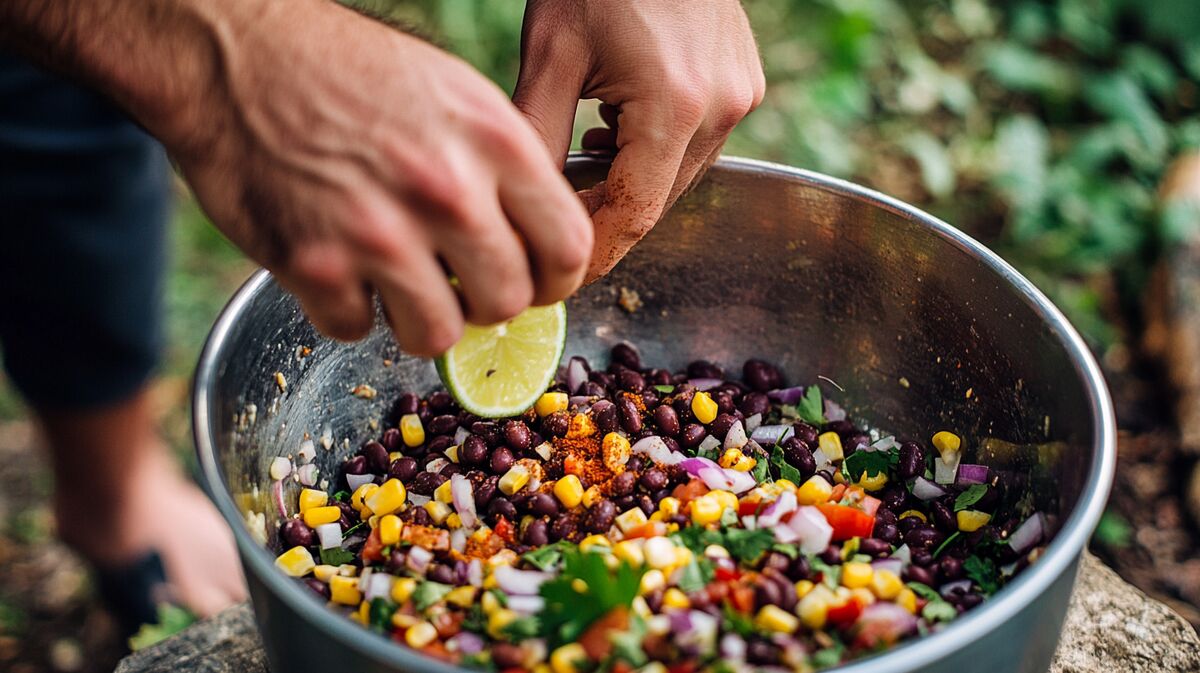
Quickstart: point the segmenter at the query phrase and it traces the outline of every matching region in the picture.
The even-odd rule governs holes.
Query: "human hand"
[[[580,98],[600,98],[601,113],[609,128],[590,129],[582,139],[585,149],[616,149],[608,179],[582,195],[593,214],[596,241],[586,280],[591,281],[609,271],[716,158],[731,129],[763,100],[765,81],[751,29],[740,3],[735,0],[705,0],[685,4],[669,0],[528,0],[523,31],[521,72],[513,99],[517,106],[529,118],[558,162],[563,162],[569,147],[577,103]]]
[[[589,216],[534,131],[499,88],[458,59],[426,43],[328,2],[265,3],[252,24],[225,27],[237,38],[219,43],[224,69],[212,90],[160,133],[207,213],[235,244],[274,272],[282,285],[299,297],[309,317],[321,331],[345,340],[362,336],[372,324],[371,288],[378,292],[400,345],[409,353],[431,355],[444,351],[460,337],[464,318],[485,325],[512,317],[527,306],[562,300],[580,285],[591,252],[592,232]],[[458,277],[459,292],[448,282],[448,272]]]

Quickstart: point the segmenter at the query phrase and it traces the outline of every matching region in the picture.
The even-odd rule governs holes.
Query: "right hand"
[[[298,297],[310,319],[323,332],[346,341],[364,336],[373,322],[372,289],[378,293],[402,349],[417,355],[438,355],[458,341],[465,321],[489,325],[512,317],[531,304],[546,304],[565,298],[579,286],[591,256],[593,237],[589,216],[536,133],[498,87],[458,59],[422,41],[328,2],[268,3],[253,26],[234,25],[217,46],[222,67],[213,91],[196,95],[192,106],[160,133],[204,208],[219,228]],[[459,279],[458,289],[449,282],[450,273]]]

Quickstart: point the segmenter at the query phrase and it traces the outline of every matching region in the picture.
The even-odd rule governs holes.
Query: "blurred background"
[[[992,246],[1050,295],[1086,337],[1105,368],[1116,399],[1122,432],[1117,482],[1110,507],[1094,537],[1092,549],[1130,581],[1200,625],[1200,493],[1186,494],[1195,457],[1182,448],[1170,381],[1183,377],[1154,338],[1172,295],[1152,289],[1148,280],[1187,272],[1169,263],[1182,250],[1200,250],[1200,214],[1183,204],[1163,202],[1158,190],[1172,161],[1200,147],[1200,3],[1195,0],[1026,0],[993,4],[977,0],[748,0],[747,6],[760,43],[769,85],[765,103],[735,131],[726,152],[800,166],[861,182],[926,209]],[[120,652],[106,617],[95,605],[85,568],[53,540],[48,475],[37,467],[36,435],[18,398],[0,377],[0,669],[15,672],[110,670]],[[167,302],[170,340],[157,390],[164,432],[186,460],[192,460],[187,399],[189,380],[201,343],[221,306],[253,267],[210,226],[180,184]],[[511,90],[518,70],[522,3],[511,0],[397,0],[371,3],[370,8],[407,21]],[[598,123],[593,105],[584,103],[576,131]],[[147,641],[188,622],[176,615]]]

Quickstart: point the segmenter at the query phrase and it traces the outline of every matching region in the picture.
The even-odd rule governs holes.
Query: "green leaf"
[[[475,602],[468,610],[464,619],[461,623],[461,629],[482,635],[486,632],[487,618],[483,611],[482,606],[479,602]]]
[[[797,412],[800,418],[811,425],[818,426],[823,425],[826,421],[824,414],[824,410],[823,401],[820,389],[817,385],[810,385],[805,391],[804,395],[797,406]]]
[[[629,629],[624,631],[614,631],[609,633],[608,637],[613,646],[612,656],[616,659],[625,661],[635,667],[639,667],[647,663],[648,657],[643,646],[643,641],[647,631],[645,621],[636,614],[631,617]]]
[[[756,560],[775,543],[774,533],[767,529],[760,529],[750,530],[742,528],[728,528],[723,531],[723,545],[732,557],[745,563],[751,563]]]
[[[518,642],[536,637],[542,632],[542,627],[537,617],[533,616],[524,616],[518,618],[511,622],[502,629],[502,632],[509,641]]]
[[[339,547],[328,549],[321,549],[319,554],[322,564],[337,566],[350,563],[355,560],[356,556],[353,552]]]
[[[736,510],[732,508],[727,508],[722,511],[720,520],[719,522],[722,527],[736,526],[739,521],[738,514]]]
[[[943,600],[937,591],[925,584],[917,582],[908,582],[907,585],[914,593],[921,597],[931,601],[936,600]]]
[[[414,605],[417,609],[422,611],[427,609],[445,597],[445,595],[451,591],[453,587],[449,585],[431,581],[423,581],[418,584],[413,593],[412,598]]]
[[[987,494],[988,486],[984,484],[973,484],[957,496],[953,508],[955,512],[959,511],[968,510]]]
[[[986,595],[992,595],[1000,588],[1000,584],[995,563],[992,560],[973,555],[964,560],[963,567],[967,577],[977,584]]]
[[[1072,97],[1079,87],[1079,79],[1074,69],[1058,60],[1011,42],[1002,42],[987,47],[984,52],[984,67],[987,73],[1008,89],[1021,92],[1032,92],[1051,99],[1066,99]]]
[[[527,562],[540,570],[545,571],[554,569],[561,561],[564,549],[573,548],[576,546],[566,540],[561,540],[555,543],[543,546],[522,555],[521,559]]]
[[[687,526],[670,535],[672,540],[685,546],[696,556],[703,557],[705,548],[711,544],[723,544],[724,538],[719,531],[711,530],[701,526]]]
[[[918,130],[901,139],[900,144],[916,162],[921,172],[922,182],[929,193],[938,198],[946,197],[954,191],[957,177],[955,168],[949,153],[943,143],[927,131]]]
[[[770,464],[764,455],[755,456],[757,461],[754,468],[750,471],[750,475],[754,478],[756,484],[762,484],[770,480]]]
[[[1121,515],[1108,509],[1103,514],[1094,532],[1094,539],[1103,545],[1115,548],[1125,548],[1129,546],[1132,538],[1132,528]]]
[[[813,655],[811,660],[814,667],[821,668],[831,667],[841,662],[845,649],[845,645],[837,641],[835,644],[817,651]]]
[[[810,566],[813,570],[822,573],[822,583],[833,589],[837,589],[840,577],[841,565],[829,565],[815,555],[810,555],[808,558]]]
[[[391,620],[393,615],[396,611],[398,606],[385,597],[376,597],[371,601],[368,614],[369,621],[368,622],[370,627],[377,632],[384,633],[388,632],[392,629]]]
[[[339,490],[333,494],[333,500],[341,502],[348,502],[352,494],[348,491],[344,490]]]
[[[566,549],[563,555],[563,570],[559,576],[542,584],[539,593],[545,600],[545,607],[539,616],[543,635],[548,638],[553,647],[576,640],[593,622],[616,607],[628,607],[637,594],[643,572],[623,561],[614,572],[609,572],[604,555],[581,552],[577,549]],[[584,591],[577,591],[575,580],[581,580]]]
[[[942,551],[946,548],[956,539],[961,535],[960,531],[956,531],[948,537],[934,550],[933,555],[934,558],[939,557]]]
[[[787,462],[782,447],[777,444],[773,447],[770,459],[770,464],[777,469],[780,479],[787,479],[798,485],[802,484],[804,480],[799,470]]]
[[[674,391],[675,386],[671,385],[653,385],[654,389],[661,393],[668,394]]]
[[[137,633],[130,637],[128,643],[131,650],[136,651],[149,647],[179,632],[196,621],[197,617],[187,609],[166,603],[160,603],[157,608],[158,623],[154,624],[142,624]]]
[[[678,588],[686,594],[704,589],[712,580],[714,576],[712,565],[708,560],[702,557],[696,557],[689,564],[683,567],[680,578],[677,583]]]
[[[771,550],[785,555],[794,560],[799,556],[799,550],[796,545],[788,543],[776,543],[771,546]]]
[[[861,449],[846,457],[843,463],[843,467],[851,482],[856,482],[865,475],[869,477],[881,474],[887,474],[891,462],[890,451],[867,451]]]
[[[750,617],[732,608],[727,601],[722,606],[723,617],[725,624],[725,630],[734,632],[744,637],[753,636],[759,631]]]

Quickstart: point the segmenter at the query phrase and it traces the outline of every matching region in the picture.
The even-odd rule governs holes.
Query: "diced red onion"
[[[468,540],[466,529],[462,528],[458,528],[452,531],[451,531],[449,536],[451,549],[460,553],[464,551]]]
[[[903,544],[894,551],[890,556],[890,558],[900,560],[903,566],[906,567],[911,564],[911,551],[907,544]]]
[[[457,652],[466,655],[473,655],[478,654],[483,651],[485,644],[483,638],[477,634],[469,631],[463,630],[450,638],[446,641],[447,649],[453,652]]]
[[[822,471],[831,468],[833,462],[823,450],[819,448],[813,452],[813,457],[816,467],[816,471]]]
[[[280,517],[284,519],[288,518],[286,503],[283,494],[283,485],[281,480],[275,480],[272,485],[272,495]]]
[[[463,528],[474,529],[478,521],[475,502],[471,481],[461,474],[454,474],[451,478],[451,495],[454,506],[461,519]]]
[[[1036,512],[1027,519],[1013,532],[1008,541],[1011,548],[1019,554],[1023,554],[1040,542],[1045,534],[1045,525],[1044,514]]]
[[[887,601],[878,601],[865,607],[855,624],[856,642],[866,647],[873,648],[894,643],[916,631],[918,621],[917,617],[896,603]]]
[[[438,457],[428,463],[425,468],[427,472],[436,473],[440,472],[446,465],[450,464],[448,460],[442,457]]]
[[[687,381],[698,391],[708,391],[721,385],[725,382],[720,379],[712,378],[694,378]]]
[[[1016,572],[1020,563],[1020,558],[1017,561],[1004,565],[999,568],[1002,577],[1007,578],[1012,577]]]
[[[787,524],[797,533],[801,552],[815,554],[823,551],[829,546],[834,530],[820,510],[813,506],[801,506],[793,514]]]
[[[363,599],[369,602],[376,598],[390,596],[391,586],[395,578],[389,574],[376,572],[372,573],[363,587]]]
[[[375,479],[375,475],[371,474],[347,474],[346,479],[351,493],[355,492],[361,486],[368,483],[373,483]]]
[[[755,530],[759,527],[758,522],[758,518],[754,515],[747,515],[741,518],[743,527],[748,530]]]
[[[777,541],[784,544],[790,544],[796,542],[799,538],[799,534],[794,528],[787,524],[782,524],[774,527],[772,530]]]
[[[828,421],[837,421],[846,420],[847,414],[841,406],[834,402],[828,399],[824,399],[824,415]]]
[[[584,359],[577,357],[571,357],[568,363],[566,374],[566,383],[569,394],[576,394],[587,381],[589,374]]]
[[[305,486],[311,486],[315,485],[319,470],[317,465],[311,463],[301,466],[297,471],[297,475],[299,483]]]
[[[988,467],[983,465],[971,464],[959,464],[956,480],[957,485],[963,485],[982,484],[987,482],[988,476]]]
[[[711,435],[707,435],[697,447],[697,453],[708,453],[721,447],[721,441]]]
[[[577,407],[586,405],[593,399],[589,396],[583,395],[576,395],[574,396],[570,396],[568,399],[569,404]],[[585,411],[580,413],[586,413]]]
[[[740,661],[744,659],[747,649],[747,645],[744,639],[735,633],[729,632],[722,636],[719,645],[719,652],[722,658],[735,661]]]
[[[660,437],[652,435],[641,439],[634,443],[631,448],[631,453],[647,455],[654,462],[665,465],[681,464],[686,457],[682,454],[671,450]]]
[[[743,424],[740,420],[736,420],[730,427],[727,433],[722,446],[724,450],[735,449],[740,449],[745,446],[748,440]]]
[[[553,445],[549,442],[543,442],[533,449],[536,454],[543,460],[546,461],[550,460],[553,453]]]
[[[751,433],[751,438],[763,445],[772,445],[779,442],[786,432],[790,430],[792,426],[788,425],[761,425]]]
[[[938,484],[952,484],[955,480],[960,458],[960,454],[956,452],[952,454],[953,463],[946,463],[940,456],[934,458],[935,472],[935,477],[934,481]]]
[[[763,417],[761,413],[757,413],[750,416],[745,419],[745,428],[746,432],[752,434],[761,426]]]
[[[757,525],[762,528],[773,528],[787,515],[794,511],[797,507],[798,503],[794,492],[790,490],[786,490],[774,501],[769,504],[758,516],[757,521]]]
[[[301,463],[310,463],[315,457],[315,446],[313,441],[311,438],[303,441],[297,453],[297,457]]]
[[[753,488],[757,485],[754,479],[749,473],[723,469],[716,463],[708,459],[700,457],[686,458],[678,464],[691,475],[701,479],[711,489],[729,490],[737,495]]]
[[[904,565],[902,561],[897,558],[892,557],[888,558],[878,559],[871,562],[872,567],[875,571],[886,570],[891,572],[899,577],[902,573]]]
[[[467,564],[467,583],[472,586],[478,587],[482,586],[484,580],[483,565],[480,559],[474,558]]]
[[[768,398],[782,404],[794,404],[800,401],[803,397],[805,388],[801,386],[772,390],[767,393]]]
[[[540,571],[520,570],[504,565],[497,567],[493,572],[498,587],[510,595],[517,596],[521,595],[528,596],[537,595],[542,584],[553,577],[552,574]]]
[[[913,483],[912,494],[919,499],[923,501],[929,501],[945,495],[946,491],[936,484],[926,479],[922,476],[918,476]]]
[[[276,456],[269,465],[269,474],[271,478],[278,481],[283,479],[291,474],[293,467],[291,460],[284,456]]]
[[[943,598],[949,599],[953,594],[961,594],[969,592],[973,581],[968,579],[964,579],[946,583],[940,587],[939,592]]]
[[[321,549],[330,549],[342,547],[343,539],[343,533],[339,522],[333,522],[316,526],[314,529],[319,539]]]
[[[522,614],[529,615],[541,612],[545,605],[544,599],[539,595],[509,595],[507,598],[507,607],[515,612]]]
[[[894,436],[888,436],[881,438],[870,445],[870,451],[888,451],[898,446],[898,443]]]
[[[410,490],[408,492],[408,500],[415,506],[422,507],[432,499],[430,497],[414,493]]]
[[[456,430],[453,439],[453,444],[459,446],[463,444],[470,435],[469,430],[463,426],[459,426]]]
[[[414,545],[408,548],[406,563],[407,567],[418,573],[424,573],[429,564],[433,559],[433,553],[429,550],[423,547]]]

